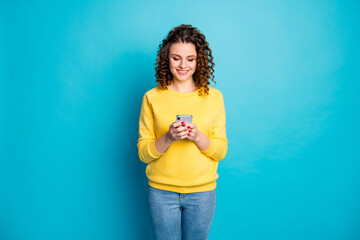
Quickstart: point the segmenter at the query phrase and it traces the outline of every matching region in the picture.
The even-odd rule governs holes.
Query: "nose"
[[[186,64],[185,63],[186,61],[185,60],[181,60],[180,64],[180,68],[186,68]]]

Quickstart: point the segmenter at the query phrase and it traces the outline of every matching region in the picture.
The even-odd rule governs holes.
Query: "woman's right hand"
[[[168,137],[171,142],[180,140],[185,139],[188,133],[187,128],[186,130],[185,123],[183,122],[174,122],[169,126],[169,130],[167,133]]]

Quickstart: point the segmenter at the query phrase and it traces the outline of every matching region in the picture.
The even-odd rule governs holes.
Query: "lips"
[[[189,70],[177,70],[177,71],[180,75],[184,75],[188,73],[186,72],[189,72]]]

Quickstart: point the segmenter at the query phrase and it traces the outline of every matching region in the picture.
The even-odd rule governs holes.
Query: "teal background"
[[[216,88],[222,91],[225,101],[229,147],[227,157],[220,162],[218,172],[217,207],[209,239],[278,240],[322,239],[327,240],[360,240],[360,135],[359,79],[360,5],[359,1],[166,1],[0,1],[0,135],[1,139],[0,160],[0,239],[8,240],[119,239],[153,239],[147,212],[145,164],[140,161],[137,154],[138,121],[143,93],[156,86],[154,65],[159,43],[173,27],[185,23],[198,27],[206,36],[214,55]]]

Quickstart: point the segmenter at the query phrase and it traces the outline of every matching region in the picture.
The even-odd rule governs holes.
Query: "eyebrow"
[[[190,56],[186,56],[189,57],[197,57],[194,55],[188,55]],[[180,55],[176,54],[172,54],[170,55],[175,55],[181,57]]]

